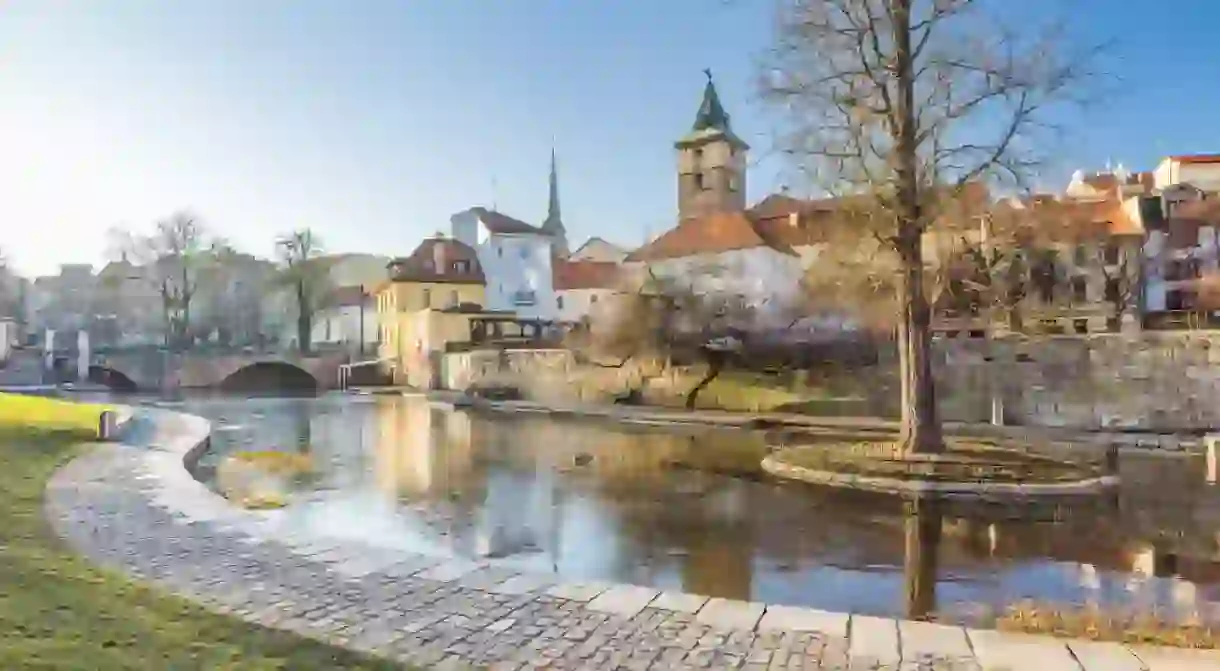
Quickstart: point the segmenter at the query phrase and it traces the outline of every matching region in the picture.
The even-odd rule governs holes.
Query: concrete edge
[[[478,398],[452,399],[457,392],[447,392],[445,397],[434,392],[411,391],[400,393],[404,396],[424,397],[444,407],[510,414],[545,414],[559,416],[609,420],[619,422],[683,426],[693,425],[750,430],[769,427],[756,427],[751,425],[755,420],[776,421],[775,413],[737,413],[725,411],[700,411],[693,414],[678,410],[640,406],[623,406],[601,405],[588,407],[568,406],[552,406],[531,401],[496,401]],[[1134,434],[1106,429],[1069,429],[1047,426],[999,426],[946,421],[945,428],[948,437],[972,438],[1009,441],[1020,440],[1030,431],[1058,434],[1045,436],[1041,441],[1055,447],[1070,447],[1085,444],[1093,446],[1112,444],[1120,449],[1167,456],[1202,453],[1205,441],[1191,432]],[[817,423],[813,417],[805,418],[795,415],[785,427],[793,430],[820,429],[844,431],[879,430],[871,427],[840,425],[835,417],[828,423]]]
[[[772,455],[763,459],[761,466],[764,471],[776,477],[824,486],[887,493],[921,493],[1032,496],[1067,496],[1096,494],[1119,485],[1121,479],[1116,475],[1108,475],[1067,482],[1018,484],[1014,483],[956,482],[928,482],[910,481],[880,476],[865,476],[827,471],[790,464],[777,459]]]
[[[895,628],[910,627],[930,628],[966,640],[980,633],[1011,636],[994,630],[977,630],[957,625],[944,625],[893,618],[827,611],[811,608],[711,598],[695,594],[621,583],[557,582],[553,574],[513,570],[514,576],[504,581],[504,585],[523,578],[536,581],[538,585],[550,585],[545,594],[560,598],[568,598],[613,613],[628,609],[634,614],[647,607],[690,613],[699,622],[713,626],[726,626],[760,632],[772,631],[817,632],[829,635],[846,636],[857,620],[863,622],[883,621],[893,623]],[[146,453],[152,476],[161,480],[162,501],[190,509],[188,516],[236,521],[243,518],[252,522],[265,521],[267,513],[240,508],[196,480],[187,467],[193,467],[210,444],[212,424],[202,417],[165,409],[138,408],[152,422],[180,422],[179,431],[167,441],[149,447]],[[1117,642],[1096,642],[1043,635],[1016,635],[1031,639],[1041,645],[1066,648],[1077,643],[1087,643],[1117,657],[1138,659],[1129,647]],[[435,577],[440,582],[459,581],[474,572],[492,565],[486,562],[473,563],[457,558],[448,558],[434,568],[455,568]],[[434,559],[417,553],[403,552],[405,558]],[[137,415],[136,409],[128,408],[128,422]],[[1177,648],[1155,648],[1173,654]]]

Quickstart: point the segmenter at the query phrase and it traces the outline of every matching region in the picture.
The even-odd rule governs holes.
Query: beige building
[[[396,383],[426,386],[437,368],[446,343],[453,340],[469,341],[469,313],[480,312],[485,301],[485,278],[475,251],[467,245],[452,239],[438,236],[424,241],[410,256],[391,261],[388,266],[389,276],[375,291],[380,337],[379,357]]]

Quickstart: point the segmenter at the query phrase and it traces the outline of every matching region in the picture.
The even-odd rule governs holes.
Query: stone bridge
[[[284,389],[302,390],[328,388],[337,386],[339,367],[350,359],[346,353],[324,353],[303,357],[295,354],[243,353],[171,353],[157,350],[151,351],[106,353],[95,355],[89,373],[89,379],[120,390],[159,391],[212,388],[235,390]]]

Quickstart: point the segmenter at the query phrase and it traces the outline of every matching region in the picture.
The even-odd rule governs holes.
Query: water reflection
[[[487,558],[527,567],[555,570],[572,579],[620,580],[711,595],[880,614],[976,620],[1024,599],[1159,612],[1172,618],[1216,620],[1220,583],[1220,489],[1205,483],[1201,459],[1123,457],[1124,486],[1117,499],[1019,510],[942,500],[907,501],[771,482],[756,471],[766,448],[761,435],[708,429],[664,430],[532,417],[485,416],[439,409],[420,399],[324,397],[317,399],[187,402],[188,407],[240,429],[218,432],[215,452],[255,443],[305,446],[324,469],[314,491],[286,511],[290,522],[319,532],[398,547]]]

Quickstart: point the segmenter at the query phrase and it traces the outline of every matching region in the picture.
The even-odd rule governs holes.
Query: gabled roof
[[[548,236],[546,232],[539,228],[495,210],[479,207],[474,207],[466,211],[474,214],[489,232],[496,234],[514,234]]]
[[[343,307],[358,306],[368,301],[368,295],[363,287],[359,285],[337,286],[330,292],[327,302],[327,306],[338,307]]]
[[[685,219],[672,229],[628,255],[625,261],[648,261],[724,252],[766,246],[786,255],[796,255],[791,246],[760,227],[744,212],[726,212]]]
[[[1211,164],[1220,163],[1220,154],[1195,154],[1191,155],[1179,155],[1167,157],[1171,160],[1185,164]]]
[[[556,290],[597,289],[609,289],[617,285],[620,277],[620,266],[612,262],[582,261],[574,261],[556,260],[553,265],[553,285]]]
[[[393,259],[387,266],[391,282],[455,283],[460,284],[485,284],[485,277],[479,263],[475,250],[462,242],[449,238],[436,237],[424,240],[409,257]]]

